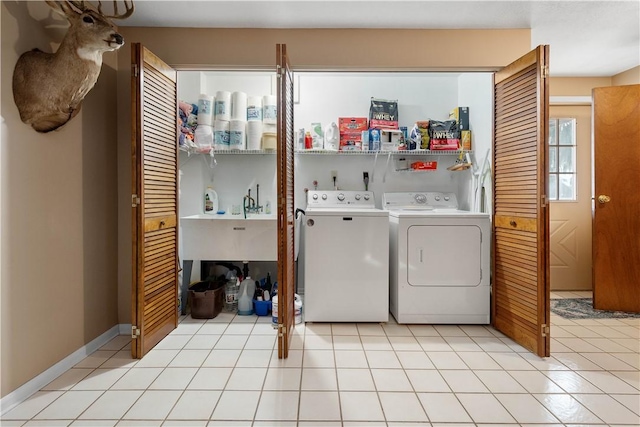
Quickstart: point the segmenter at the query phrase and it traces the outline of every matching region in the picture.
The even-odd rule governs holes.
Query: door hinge
[[[284,76],[284,68],[282,66],[278,65],[275,67],[277,68],[276,73],[278,78],[280,78],[283,74]]]
[[[548,65],[543,65],[541,69],[542,78],[548,78],[549,76],[549,69]]]
[[[132,64],[132,73],[134,77],[138,77],[139,71],[138,65],[136,64]]]
[[[140,329],[135,326],[132,325],[131,334],[132,339],[137,339],[140,335]]]
[[[546,337],[549,336],[550,332],[550,327],[546,324],[542,324],[541,327],[541,335],[542,337]]]
[[[137,205],[139,205],[141,201],[137,194],[132,194],[131,200],[132,206],[133,207],[137,207]]]
[[[286,328],[284,324],[278,324],[278,337],[283,337],[285,334],[286,336]]]
[[[545,195],[541,195],[540,202],[541,207],[546,207],[547,203],[547,196]]]

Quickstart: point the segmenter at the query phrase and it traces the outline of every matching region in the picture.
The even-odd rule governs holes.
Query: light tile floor
[[[467,325],[424,325],[370,324],[302,324],[295,327],[289,359],[279,361],[270,318],[245,317],[223,312],[217,318],[206,321],[182,317],[179,326],[141,361],[131,360],[129,337],[118,336],[2,417],[1,426],[165,426],[184,427],[227,426],[268,427],[399,426],[548,425],[640,425],[640,319],[567,320],[553,315],[551,358],[538,358],[489,326]],[[591,296],[587,293],[553,292],[551,298]]]

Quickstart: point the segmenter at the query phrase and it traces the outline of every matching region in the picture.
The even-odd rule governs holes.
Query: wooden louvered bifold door
[[[277,44],[276,50],[278,106],[277,153],[278,223],[278,279],[279,283],[278,306],[278,358],[288,358],[288,351],[295,317],[294,304],[295,282],[294,275],[294,178],[293,123],[293,77],[286,51],[286,45]]]
[[[546,202],[548,168],[547,162],[548,112],[547,78],[548,68],[548,46],[541,46],[499,72],[495,76],[494,170],[494,260],[492,294],[492,322],[497,329],[540,356],[549,356],[549,315],[548,206]]]
[[[141,358],[171,331],[177,327],[178,316],[177,259],[178,202],[177,195],[177,107],[176,72],[152,53],[139,44],[132,44],[132,221],[133,225],[132,236],[133,249],[132,320],[133,329],[132,354],[134,358]]]

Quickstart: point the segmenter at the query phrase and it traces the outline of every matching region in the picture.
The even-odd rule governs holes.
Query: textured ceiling
[[[223,28],[375,28],[456,29],[531,28],[531,48],[541,44],[549,44],[551,51],[550,74],[554,76],[610,76],[640,65],[640,0],[620,1],[482,1],[457,1],[347,0],[249,1],[239,0],[229,1],[211,0],[205,1],[135,0],[136,12],[128,19],[117,23],[122,26],[186,27]]]

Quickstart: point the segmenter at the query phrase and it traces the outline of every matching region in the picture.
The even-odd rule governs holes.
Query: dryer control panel
[[[382,208],[386,210],[458,210],[458,204],[456,194],[449,192],[390,192],[383,194]]]

